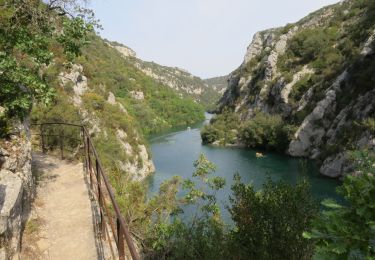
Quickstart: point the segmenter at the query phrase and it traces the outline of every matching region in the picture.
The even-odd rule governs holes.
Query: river
[[[206,123],[212,115],[206,114],[206,122],[192,126],[190,129],[176,129],[172,131],[154,136],[150,138],[151,150],[156,170],[154,174],[149,177],[149,193],[153,194],[157,192],[161,183],[173,176],[178,175],[184,178],[191,178],[194,171],[193,163],[199,156],[202,153],[212,162],[217,166],[216,175],[220,176],[225,178],[226,182],[224,189],[217,193],[217,197],[220,203],[222,210],[224,219],[229,219],[229,214],[225,209],[225,205],[228,205],[228,198],[231,193],[231,186],[233,182],[233,177],[236,172],[241,176],[241,180],[246,183],[252,183],[256,189],[260,189],[262,185],[269,177],[275,180],[282,180],[286,182],[294,184],[298,179],[306,177],[310,181],[312,194],[319,200],[326,198],[339,198],[335,192],[335,188],[340,184],[337,180],[329,179],[324,177],[319,174],[318,169],[312,161],[304,161],[284,155],[275,153],[265,152],[263,158],[258,158],[255,156],[256,150],[224,147],[216,147],[209,145],[202,145],[200,135],[200,129],[204,123]]]

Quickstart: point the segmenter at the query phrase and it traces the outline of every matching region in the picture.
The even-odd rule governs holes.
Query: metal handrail
[[[84,146],[84,162],[86,175],[89,175],[90,187],[92,191],[94,191],[94,184],[96,184],[97,193],[93,192],[95,195],[99,205],[100,223],[102,239],[105,240],[105,236],[107,233],[108,241],[112,249],[111,239],[106,228],[106,223],[110,226],[114,238],[118,253],[119,260],[125,260],[125,249],[124,245],[125,240],[133,260],[139,260],[140,258],[130,234],[127,223],[122,215],[114,194],[113,189],[109,182],[107,175],[105,174],[97,152],[91,139],[86,127],[82,125],[62,122],[49,122],[47,123],[31,124],[33,125],[40,126],[41,144],[42,151],[46,153],[44,136],[49,136],[44,134],[44,126],[53,125],[63,125],[81,128],[82,139]],[[115,213],[116,223],[116,229],[111,218],[111,213],[108,208],[104,199],[106,194],[109,194],[110,201]],[[62,141],[60,146],[61,150],[61,155],[63,158],[63,143]],[[95,168],[90,157],[93,156],[95,161]],[[105,190],[103,190],[102,179],[103,181]]]

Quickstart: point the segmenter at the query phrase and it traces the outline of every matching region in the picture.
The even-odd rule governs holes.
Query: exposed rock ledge
[[[19,124],[16,129],[19,134],[12,135],[10,141],[0,140],[0,259],[12,259],[19,252],[20,246],[21,233],[30,209],[30,204],[33,197],[35,188],[31,168],[31,144],[28,135],[28,131],[26,125]]]

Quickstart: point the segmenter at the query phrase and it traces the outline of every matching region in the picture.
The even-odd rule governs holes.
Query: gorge
[[[0,259],[14,259],[22,248],[23,233],[31,230],[38,236],[38,225],[34,221],[38,192],[42,189],[40,165],[54,166],[49,162],[54,161],[76,178],[71,178],[56,167],[65,184],[51,185],[59,192],[59,186],[80,187],[76,194],[85,193],[86,216],[83,221],[87,225],[92,215],[98,215],[100,222],[93,219],[93,226],[101,226],[88,234],[104,241],[105,222],[112,230],[108,237],[120,252],[127,245],[134,259],[186,259],[276,259],[309,259],[323,255],[327,259],[372,259],[375,254],[374,240],[375,202],[375,5],[373,0],[344,0],[316,11],[297,22],[255,33],[238,68],[224,76],[202,79],[183,69],[142,60],[134,50],[121,43],[105,39],[96,30],[100,27],[91,10],[82,7],[79,0],[4,0],[0,7]],[[60,209],[50,213],[65,214],[57,199],[50,199],[47,204]],[[73,194],[66,203],[78,212]],[[60,153],[60,158],[50,159]],[[41,161],[35,166],[35,158]]]

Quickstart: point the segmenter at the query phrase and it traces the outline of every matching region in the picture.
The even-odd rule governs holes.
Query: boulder
[[[331,156],[325,159],[321,167],[320,168],[320,173],[325,176],[333,178],[337,178],[343,175],[348,162],[345,153],[340,153],[333,156]]]

